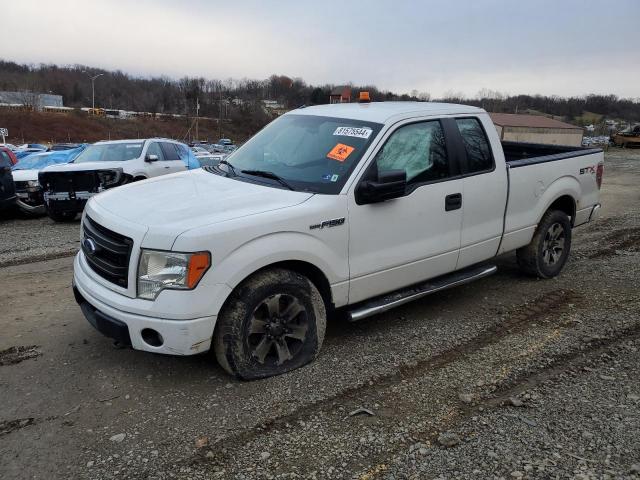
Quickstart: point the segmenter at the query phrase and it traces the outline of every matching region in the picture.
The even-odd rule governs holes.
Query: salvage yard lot
[[[479,478],[638,478],[640,470],[640,266],[640,151],[611,150],[607,153],[602,197],[603,213],[599,222],[574,231],[574,247],[567,267],[557,279],[545,281],[522,277],[511,254],[498,259],[499,274],[466,286],[443,292],[353,325],[330,319],[324,349],[316,362],[286,375],[248,383],[234,381],[208,355],[180,358],[116,349],[87,323],[74,302],[71,288],[72,254],[78,247],[79,223],[57,224],[48,219],[0,219],[0,421],[0,478]]]

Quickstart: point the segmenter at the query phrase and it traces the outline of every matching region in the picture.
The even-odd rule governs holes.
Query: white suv
[[[187,146],[174,140],[159,138],[146,139],[107,141],[101,141],[87,147],[72,163],[50,166],[41,171],[38,178],[44,192],[44,200],[47,212],[51,218],[57,221],[68,221],[74,219],[78,213],[82,211],[88,199],[101,191],[124,184],[149,178],[183,171],[200,166]]]

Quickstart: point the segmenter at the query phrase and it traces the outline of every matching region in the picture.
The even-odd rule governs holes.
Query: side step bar
[[[387,311],[391,309],[436,292],[468,283],[489,276],[497,271],[497,266],[481,266],[438,277],[406,289],[401,290],[367,301],[348,312],[350,322],[358,321],[367,317]]]

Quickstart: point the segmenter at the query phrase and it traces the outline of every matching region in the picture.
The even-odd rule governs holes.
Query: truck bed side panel
[[[528,162],[515,162],[510,165],[510,195],[505,224],[505,233],[500,252],[513,250],[529,243],[542,216],[553,202],[564,195],[568,195],[574,200],[576,213],[573,223],[578,225],[588,220],[592,208],[599,201],[599,190],[596,183],[596,173],[597,165],[603,162],[603,152],[597,150],[592,153],[552,160],[537,162],[533,159]]]

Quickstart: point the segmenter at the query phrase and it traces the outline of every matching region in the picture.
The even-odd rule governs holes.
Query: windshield
[[[123,143],[114,143],[96,144],[88,146],[81,155],[77,157],[74,163],[80,163],[100,161],[125,161],[134,159],[139,157],[142,151],[143,146],[143,142],[125,142]]]
[[[382,125],[374,123],[345,119],[306,115],[293,115],[289,114],[279,118],[271,123],[227,158],[237,173],[243,177],[278,186],[278,181],[253,178],[252,174],[241,171],[264,171],[272,173],[283,179],[295,189],[319,193],[338,194],[353,169],[380,130]]]

